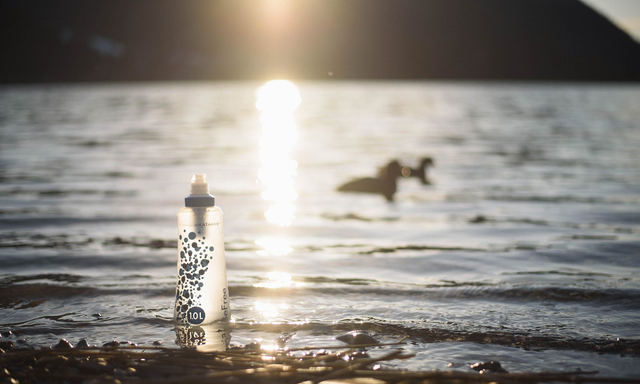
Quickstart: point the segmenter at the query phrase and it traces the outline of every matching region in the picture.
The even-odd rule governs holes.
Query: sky
[[[581,0],[596,9],[632,36],[636,40],[640,42],[640,0]]]

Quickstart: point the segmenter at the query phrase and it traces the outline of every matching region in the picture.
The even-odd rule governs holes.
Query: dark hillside
[[[474,79],[640,81],[640,45],[601,15],[577,0],[252,0],[200,0],[180,1],[158,0],[121,0],[15,1],[0,0],[0,82],[172,80],[259,79],[282,77],[294,79]]]

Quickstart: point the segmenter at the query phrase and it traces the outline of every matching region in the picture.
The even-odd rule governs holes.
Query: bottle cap
[[[215,197],[210,194],[209,186],[206,174],[197,174],[192,177],[191,181],[191,185],[190,196],[185,198],[185,207],[204,207],[215,206]]]
[[[192,176],[191,183],[191,189],[190,194],[209,194],[210,192],[206,174],[197,174]]]

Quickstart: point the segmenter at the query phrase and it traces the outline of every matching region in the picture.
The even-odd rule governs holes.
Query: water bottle
[[[227,283],[223,233],[223,211],[215,205],[215,197],[210,194],[206,174],[193,175],[191,182],[191,194],[185,198],[185,207],[178,212],[178,278],[176,292],[176,301],[174,313],[174,320],[183,325],[194,325],[205,324],[217,321],[228,321],[230,317],[229,296]]]

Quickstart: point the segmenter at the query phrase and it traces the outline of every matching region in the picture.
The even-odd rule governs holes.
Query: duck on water
[[[392,201],[397,188],[396,181],[399,176],[401,176],[401,167],[398,161],[394,160],[387,164],[387,166],[381,169],[377,177],[368,177],[356,179],[341,185],[337,190],[341,192],[350,192],[365,193],[382,194],[388,201]]]
[[[434,160],[430,157],[426,157],[422,158],[417,168],[413,168],[405,166],[403,166],[401,170],[402,176],[409,178],[410,177],[415,177],[419,179],[421,183],[426,185],[431,184],[431,182],[427,175],[427,171],[429,167],[434,167]]]
[[[384,167],[379,170],[377,177],[366,177],[353,180],[346,183],[336,189],[341,192],[367,193],[384,195],[387,201],[393,201],[395,192],[397,191],[397,180],[399,176],[410,177],[415,177],[421,180],[423,184],[429,184],[431,183],[426,175],[426,169],[434,164],[430,156],[422,159],[418,168],[403,167],[397,160],[392,160]]]

